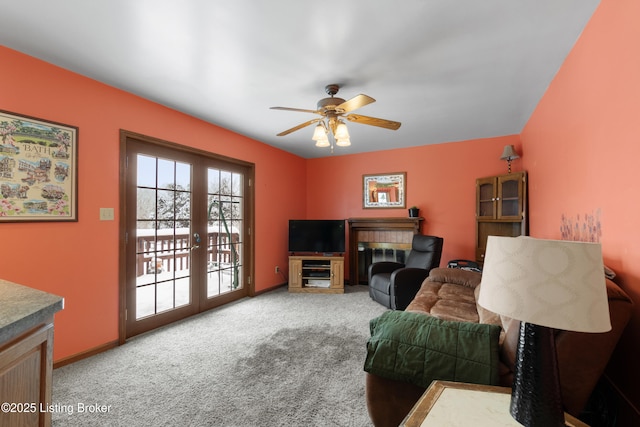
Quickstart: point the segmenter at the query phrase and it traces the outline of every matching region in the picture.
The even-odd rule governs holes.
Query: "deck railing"
[[[191,251],[193,244],[189,229],[163,229],[159,230],[147,229],[138,229],[136,241],[137,255],[137,276],[159,272],[166,272],[186,270],[190,269]],[[216,269],[223,265],[232,263],[232,246],[238,255],[239,233],[235,232],[228,234],[217,229],[210,229],[206,239],[198,244],[200,250],[207,250],[207,270]]]

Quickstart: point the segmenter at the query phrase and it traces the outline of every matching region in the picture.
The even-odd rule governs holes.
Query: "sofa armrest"
[[[565,410],[574,416],[578,416],[585,406],[598,381],[602,375],[631,316],[633,303],[629,300],[609,299],[610,314],[612,329],[605,333],[584,333],[568,331],[559,331],[556,336],[556,345],[560,379]]]
[[[396,306],[394,309],[401,310],[405,310],[406,308],[414,298],[419,290],[423,282],[429,276],[429,270],[418,268],[402,268],[393,272],[391,276],[391,282],[393,286],[391,290],[391,295],[395,296]]]

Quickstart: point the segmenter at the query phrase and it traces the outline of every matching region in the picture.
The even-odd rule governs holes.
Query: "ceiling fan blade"
[[[280,107],[270,107],[270,109],[279,110],[291,111],[304,112],[320,114],[320,112],[315,110],[301,109],[296,108]]]
[[[380,127],[389,129],[393,130],[397,130],[401,126],[401,122],[392,121],[373,117],[351,114],[346,116],[346,119],[352,122],[358,123]]]
[[[342,103],[336,107],[336,110],[346,113],[362,107],[371,103],[375,102],[375,99],[364,94],[360,94]]]
[[[284,136],[315,123],[320,121],[323,119],[314,119],[301,124],[290,129],[284,131],[276,135],[279,136]]]

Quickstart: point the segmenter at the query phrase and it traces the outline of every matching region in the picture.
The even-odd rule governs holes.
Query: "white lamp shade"
[[[324,148],[325,147],[329,147],[330,145],[329,141],[326,135],[326,133],[324,137],[317,140],[315,145],[318,147]]]
[[[336,141],[336,145],[342,147],[346,147],[351,145],[350,139],[348,138],[344,139],[337,139]]]
[[[313,137],[312,135],[312,140],[316,141],[325,140],[327,139],[327,132],[324,126],[320,123],[315,127]]]
[[[338,140],[349,140],[350,137],[348,131],[346,124],[344,122],[340,121],[336,128],[335,133],[335,139]]]
[[[611,330],[608,301],[603,266],[601,247],[600,243],[591,243],[537,239],[529,237],[510,237],[488,236],[478,304],[491,311],[522,321],[552,328],[583,332],[605,332]]]

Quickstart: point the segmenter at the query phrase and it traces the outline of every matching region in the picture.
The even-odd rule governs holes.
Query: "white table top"
[[[401,427],[511,427],[522,427],[510,414],[511,388],[441,381],[434,381],[402,422]],[[565,422],[567,427],[589,427],[569,414],[565,414]]]

